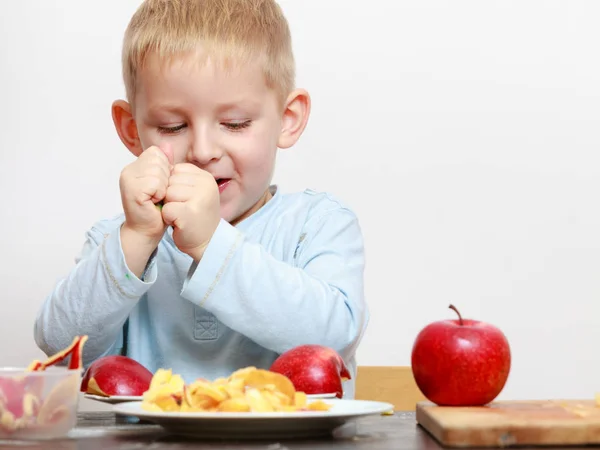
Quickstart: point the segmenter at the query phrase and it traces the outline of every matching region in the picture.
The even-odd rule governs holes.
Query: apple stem
[[[459,318],[459,322],[462,327],[463,323],[463,320],[461,315],[457,308],[453,305],[451,305],[453,304],[449,305],[449,308],[455,311],[457,314]]]

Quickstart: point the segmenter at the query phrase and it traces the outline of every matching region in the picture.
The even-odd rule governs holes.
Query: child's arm
[[[247,336],[258,344],[279,353],[301,344],[314,343],[329,346],[345,356],[353,353],[366,327],[368,312],[364,297],[363,271],[364,266],[363,239],[356,216],[346,208],[338,207],[311,218],[306,225],[297,249],[295,266],[277,260],[260,245],[246,241],[238,230],[222,220],[199,263],[192,265],[181,295],[211,312],[227,326]]]
[[[89,335],[83,354],[85,365],[104,355],[117,353],[122,344],[119,337],[124,323],[139,298],[146,292],[156,279],[157,271],[152,256],[141,280],[127,266],[121,244],[120,222],[114,221],[99,223],[86,234],[86,241],[80,256],[76,260],[76,265],[67,276],[59,281],[41,306],[34,324],[34,337],[38,347],[48,355],[53,354],[68,346],[75,335]]]
[[[68,346],[75,335],[89,335],[83,354],[84,364],[104,355],[119,351],[119,337],[124,323],[135,304],[157,279],[153,256],[166,228],[160,210],[154,204],[164,199],[168,184],[172,151],[169,147],[164,151],[157,147],[149,147],[135,160],[122,170],[119,182],[125,218],[124,222],[116,220],[98,224],[88,233],[85,245],[75,267],[68,276],[58,282],[53,291],[45,300],[37,316],[34,327],[34,335],[37,345],[47,354],[52,354]]]

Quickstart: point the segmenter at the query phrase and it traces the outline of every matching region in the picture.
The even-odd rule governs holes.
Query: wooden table
[[[327,439],[310,440],[267,441],[263,442],[251,441],[236,442],[232,441],[208,441],[192,440],[168,434],[160,427],[149,423],[133,423],[127,419],[107,411],[80,412],[77,427],[72,431],[69,439],[44,442],[0,441],[0,449],[39,450],[47,449],[56,450],[155,450],[163,449],[174,450],[198,449],[205,450],[232,450],[236,449],[285,450],[365,449],[372,450],[439,450],[443,448],[425,431],[416,424],[414,412],[397,412],[392,416],[374,416],[360,419],[344,426],[335,436]],[[550,450],[559,450],[559,447],[549,447]],[[568,450],[577,450],[577,447],[568,447]],[[581,447],[588,450],[592,447]]]
[[[416,424],[413,412],[397,412],[392,416],[375,416],[360,419],[344,426],[336,432],[336,436],[326,439],[308,440],[272,441],[265,442],[247,441],[242,442],[228,441],[221,442],[192,440],[167,434],[158,426],[146,423],[132,423],[121,417],[105,411],[80,412],[77,427],[72,431],[70,439],[33,443],[0,441],[0,448],[13,449],[92,450],[149,450],[168,449],[172,450],[189,449],[215,450],[220,449],[253,449],[276,450],[309,449],[313,450],[328,449],[366,449],[370,450],[411,449],[436,449],[440,448],[432,438]]]

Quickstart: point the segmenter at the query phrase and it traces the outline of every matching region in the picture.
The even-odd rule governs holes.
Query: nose
[[[214,161],[220,159],[222,152],[216,140],[209,129],[204,127],[199,127],[194,130],[192,142],[191,141],[188,153],[188,160],[201,166],[205,166]]]

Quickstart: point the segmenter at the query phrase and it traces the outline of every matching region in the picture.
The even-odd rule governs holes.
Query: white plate
[[[206,412],[189,413],[167,412],[151,412],[143,410],[139,401],[113,405],[113,411],[118,414],[135,417],[158,424],[170,433],[205,439],[279,439],[302,438],[329,435],[337,428],[349,421],[365,416],[382,414],[394,409],[393,404],[373,401],[337,399],[326,400],[333,407],[328,411],[311,411],[266,413]]]
[[[104,403],[115,404],[126,402],[138,401],[142,401],[142,396],[111,396],[107,397],[85,393],[84,397],[91,400],[99,401]]]
[[[308,400],[315,399],[332,399],[336,398],[336,394],[334,393],[326,393],[324,394],[307,394],[307,398]]]
[[[88,399],[111,404],[116,404],[126,402],[138,401],[142,401],[142,396],[111,396],[107,397],[85,393],[84,397]],[[336,393],[330,393],[326,394],[313,394],[307,395],[308,400],[315,399],[327,399],[336,397]]]

